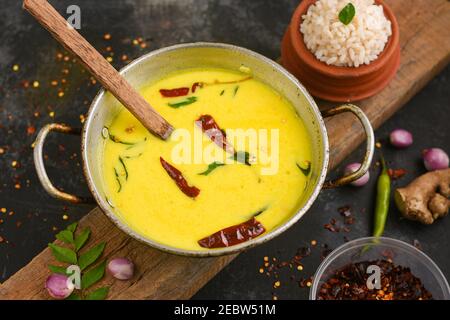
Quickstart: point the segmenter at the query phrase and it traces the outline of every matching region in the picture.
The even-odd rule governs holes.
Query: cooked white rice
[[[319,60],[324,62],[329,65],[355,67],[365,64],[369,64],[378,58],[379,54],[383,51],[388,40],[392,33],[391,22],[385,17],[382,5],[375,5],[373,0],[318,0],[315,4],[311,5],[303,19],[300,29],[303,35],[306,46]],[[356,13],[351,23],[345,26],[339,19],[339,12],[350,2],[356,7]]]

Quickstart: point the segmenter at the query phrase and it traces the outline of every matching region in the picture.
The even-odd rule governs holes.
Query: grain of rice
[[[330,65],[354,67],[358,67],[364,64],[368,64],[377,59],[385,47],[392,33],[391,22],[385,17],[382,5],[375,5],[374,0],[351,0],[356,9],[356,14],[350,24],[346,25],[339,21],[339,13],[349,2],[349,0],[319,0],[308,8],[307,12],[303,17],[303,22],[300,27],[306,47],[320,60]]]

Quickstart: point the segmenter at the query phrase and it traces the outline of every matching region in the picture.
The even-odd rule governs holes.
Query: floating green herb
[[[223,96],[225,92],[225,90],[222,90],[220,94],[220,96]]]
[[[137,144],[139,142],[133,142],[125,141],[110,133],[109,128],[105,126],[102,130],[102,137],[105,139],[109,139],[114,142],[120,144],[131,146],[133,146]],[[144,142],[146,140],[145,138]]]
[[[262,214],[264,212],[269,208],[267,207],[264,208],[260,210],[255,213],[252,214],[251,217],[255,218]]]
[[[123,168],[125,173],[125,180],[128,180],[129,175],[128,172],[127,168],[122,157],[119,156],[119,161]]]
[[[122,158],[129,160],[138,158],[142,156],[143,154],[144,153],[140,153],[136,155],[131,156],[133,155],[127,155]]]
[[[340,11],[339,16],[339,20],[345,25],[346,25],[350,24],[354,17],[356,13],[356,10],[353,4],[351,3],[349,3]]]
[[[309,175],[311,171],[311,162],[306,160],[304,161],[302,161],[299,165],[298,163],[296,164],[297,166],[300,170],[305,176],[309,176]]]
[[[250,154],[247,152],[241,151],[237,151],[239,152],[235,152],[235,154],[229,159],[232,159],[243,164],[248,165],[246,166],[251,166],[250,159]]]
[[[210,164],[209,165],[207,169],[207,170],[201,173],[198,174],[206,176],[210,174],[213,171],[219,167],[226,165],[223,163],[218,162],[214,162]]]
[[[238,86],[235,87],[233,92],[233,96],[234,98],[237,94],[240,88],[239,84]]]
[[[101,243],[79,255],[78,251],[81,250],[88,240],[91,232],[89,228],[83,229],[80,233],[76,235],[77,223],[73,223],[64,230],[58,233],[58,238],[71,246],[71,248],[62,247],[54,244],[49,244],[52,253],[56,260],[78,266],[82,270],[81,275],[81,290],[72,293],[66,300],[102,300],[106,298],[109,291],[109,287],[103,287],[86,294],[85,290],[95,284],[102,279],[105,273],[106,265],[106,261],[103,261],[86,272],[82,271],[94,264],[100,257],[103,253],[105,248],[106,243]],[[68,268],[63,266],[48,265],[49,270],[54,273],[69,275],[67,271]]]
[[[178,108],[186,106],[194,103],[197,101],[197,97],[193,96],[194,97],[189,97],[183,100],[176,102],[172,102],[168,103],[169,106],[173,108]]]
[[[117,192],[120,193],[122,189],[122,184],[120,180],[120,176],[115,167],[114,170],[115,176],[117,183],[118,181],[119,188]]]

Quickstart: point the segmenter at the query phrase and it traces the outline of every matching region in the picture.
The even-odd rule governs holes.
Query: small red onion
[[[368,172],[366,172],[362,177],[355,181],[351,182],[351,185],[358,187],[359,187],[363,186],[367,184],[370,178],[370,173]],[[359,163],[352,163],[348,165],[347,165],[344,171],[344,174],[348,175],[349,174],[357,171],[361,166],[361,164]]]
[[[413,136],[410,132],[403,129],[397,129],[393,131],[392,131],[390,135],[390,141],[392,145],[398,148],[404,148],[408,147],[413,144]]]
[[[446,152],[443,150],[439,148],[429,148],[431,149],[426,149],[422,152],[424,163],[425,166],[428,171],[433,171],[438,170],[445,169],[449,167],[449,158]]]
[[[128,280],[132,278],[134,274],[134,264],[129,260],[125,258],[115,258],[109,262],[107,269],[110,274],[117,279],[122,280]]]
[[[52,274],[47,278],[46,283],[46,288],[51,297],[55,298],[56,299],[61,300],[65,299],[71,295],[74,289],[74,286],[68,286],[68,277],[64,275],[60,274]]]

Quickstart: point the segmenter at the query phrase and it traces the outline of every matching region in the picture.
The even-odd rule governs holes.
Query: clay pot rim
[[[302,58],[304,63],[317,72],[334,77],[358,77],[376,72],[381,68],[383,68],[390,59],[395,58],[395,52],[399,45],[399,27],[398,22],[391,8],[381,0],[375,0],[376,3],[383,6],[384,12],[387,19],[391,21],[392,34],[389,39],[383,51],[376,60],[372,61],[369,65],[362,65],[358,67],[341,67],[332,65],[328,65],[316,58],[314,54],[307,48],[303,38],[303,35],[300,31],[300,26],[303,21],[302,17],[310,6],[318,0],[303,0],[294,12],[290,25],[289,24],[290,32],[291,42],[297,55]]]

